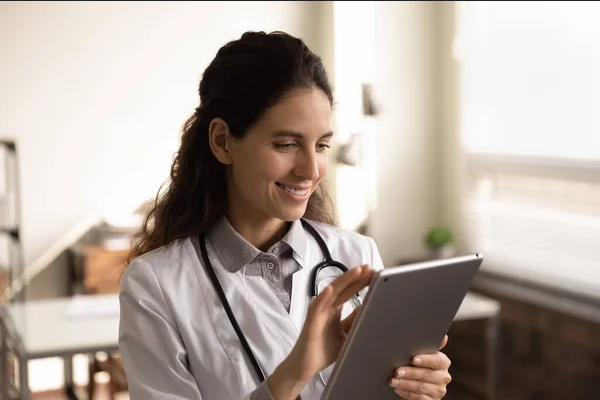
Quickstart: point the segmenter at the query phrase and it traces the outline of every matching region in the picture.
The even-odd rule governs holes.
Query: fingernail
[[[414,363],[416,365],[420,365],[422,362],[423,361],[419,358],[415,358]]]
[[[399,371],[398,372],[397,370],[396,377],[400,378],[404,377],[406,373],[404,372],[406,371],[401,370]]]

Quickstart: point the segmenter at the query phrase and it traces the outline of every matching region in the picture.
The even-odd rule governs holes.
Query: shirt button
[[[267,267],[270,271],[271,270],[274,268],[275,264],[271,262],[267,263]]]
[[[272,249],[272,253],[275,254],[277,254],[279,250],[279,249],[280,248],[276,247]]]

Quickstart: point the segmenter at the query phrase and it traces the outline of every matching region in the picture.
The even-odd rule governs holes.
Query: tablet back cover
[[[398,400],[398,396],[387,383],[397,367],[409,364],[413,355],[437,352],[482,262],[481,254],[434,261],[383,269],[374,277],[361,310],[344,346],[339,359],[333,370],[322,399],[327,400],[346,400],[359,399]]]

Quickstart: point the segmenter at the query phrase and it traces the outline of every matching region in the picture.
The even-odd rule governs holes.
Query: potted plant
[[[454,239],[452,231],[447,226],[435,226],[427,231],[424,238],[426,246],[427,246],[432,254],[433,258],[437,259],[446,258],[454,256],[454,249],[453,244]]]

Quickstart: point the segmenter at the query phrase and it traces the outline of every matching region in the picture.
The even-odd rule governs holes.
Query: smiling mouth
[[[277,186],[290,193],[297,196],[305,196],[309,193],[310,189],[295,189],[288,186],[286,186],[280,183],[276,183]]]

